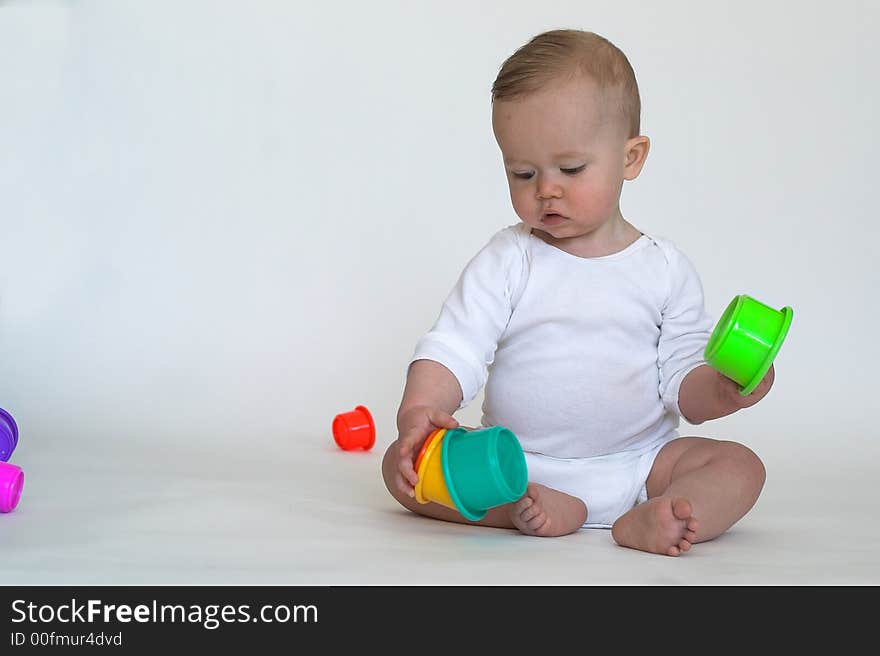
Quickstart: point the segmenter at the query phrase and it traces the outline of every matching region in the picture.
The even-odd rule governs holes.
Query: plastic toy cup
[[[0,407],[0,461],[4,462],[8,461],[16,447],[18,440],[19,431],[15,421],[11,415]]]
[[[460,428],[447,431],[442,443],[441,462],[447,487],[457,510],[468,519],[475,521],[482,519],[490,508],[515,501],[525,493],[528,480],[527,466],[521,446],[513,432],[500,426],[470,431]]]
[[[427,438],[416,460],[416,467],[419,479],[415,487],[415,498],[419,503],[424,504],[432,501],[453,509],[457,510],[456,506],[452,499],[446,483],[442,465],[442,445],[447,429],[438,429]]]
[[[24,473],[19,467],[5,462],[0,462],[0,513],[7,513],[12,511],[17,505],[20,499],[24,482]]]
[[[793,317],[793,311],[790,306],[777,310],[746,295],[737,295],[728,305],[711,334],[703,355],[708,364],[741,386],[740,394],[746,396],[755,389],[769,369],[787,334]]]
[[[425,439],[417,456],[414,462],[414,469],[418,472],[429,446],[431,445],[435,438],[442,438],[442,435],[446,433],[446,429],[436,429]]]
[[[374,421],[368,409],[364,406],[358,406],[352,411],[339,414],[333,419],[332,428],[334,438],[339,447],[345,450],[363,449],[368,451],[374,445],[376,434]]]

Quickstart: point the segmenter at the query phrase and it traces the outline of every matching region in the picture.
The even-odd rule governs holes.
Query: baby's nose
[[[536,194],[538,199],[561,198],[563,193],[562,186],[559,184],[549,176],[539,176],[537,181]]]

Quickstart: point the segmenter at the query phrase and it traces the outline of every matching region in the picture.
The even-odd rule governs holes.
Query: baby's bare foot
[[[698,521],[692,514],[692,506],[686,498],[655,497],[633,508],[618,519],[612,527],[612,537],[619,545],[659,554],[677,556],[689,550],[695,540]]]
[[[580,528],[586,519],[587,509],[583,501],[560,491],[535,483],[529,483],[525,495],[510,506],[510,518],[517,528],[525,534],[544,537],[549,537],[565,535],[573,532]]]

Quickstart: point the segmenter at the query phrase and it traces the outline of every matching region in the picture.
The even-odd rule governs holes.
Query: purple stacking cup
[[[16,447],[18,442],[18,428],[16,423],[12,416],[6,411],[0,408],[0,461],[4,462],[8,461]]]

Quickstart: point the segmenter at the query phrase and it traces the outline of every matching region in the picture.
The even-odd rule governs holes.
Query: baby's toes
[[[536,536],[547,536],[551,535],[552,520],[543,513],[540,515],[540,523],[535,522],[535,524],[530,527]]]
[[[680,497],[674,499],[672,503],[672,508],[674,516],[678,519],[683,520],[688,520],[692,519],[692,507],[689,501],[684,498]]]
[[[678,546],[681,552],[687,552],[691,547],[691,543],[686,539],[682,539],[679,543]]]
[[[521,515],[534,505],[534,501],[531,497],[525,496],[514,503],[513,508],[514,514]]]
[[[537,531],[543,527],[548,523],[548,519],[546,513],[539,507],[536,506],[528,510],[536,510],[527,517],[523,516],[526,525],[530,530]]]
[[[692,544],[696,542],[696,533],[692,530],[686,530],[684,536],[684,540],[685,540]]]
[[[526,508],[522,510],[519,514],[521,518],[524,522],[528,522],[539,515],[543,514],[543,507],[536,503],[530,503]]]

